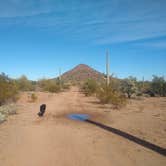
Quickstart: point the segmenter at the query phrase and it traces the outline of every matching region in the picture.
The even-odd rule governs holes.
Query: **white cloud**
[[[8,25],[17,24],[29,27],[36,27],[41,29],[46,30],[54,29],[53,33],[72,37],[77,40],[86,40],[89,42],[96,44],[109,44],[126,42],[130,42],[140,40],[144,40],[157,37],[166,35],[166,14],[165,10],[166,2],[165,0],[139,0],[141,1],[133,0],[104,0],[100,1],[94,0],[85,0],[84,2],[80,0],[35,0],[37,1],[31,0],[26,1],[24,0],[6,0],[4,1],[0,0],[0,25]]]

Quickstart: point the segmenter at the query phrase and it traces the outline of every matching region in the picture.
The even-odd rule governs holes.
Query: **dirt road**
[[[134,120],[130,113],[124,111],[122,115],[117,111],[110,111],[110,107],[102,106],[97,103],[95,98],[88,98],[79,92],[78,88],[73,87],[70,91],[58,94],[38,93],[38,101],[35,103],[28,103],[27,100],[26,94],[23,95],[19,102],[19,109],[18,114],[10,117],[8,121],[0,125],[0,166],[134,166],[162,166],[166,165],[166,158],[163,156],[112,133],[101,129],[94,125],[89,124],[85,122],[74,121],[66,118],[69,113],[88,113],[92,119],[106,125],[115,127],[124,130],[141,137],[142,133],[139,134],[140,128],[134,128],[134,124],[130,124]],[[41,118],[37,117],[37,113],[39,109],[39,105],[43,103],[47,104],[47,111],[45,117]],[[160,139],[157,139],[156,143],[162,146],[165,146],[165,131],[161,131],[156,137],[160,136]],[[150,141],[154,141],[151,137],[151,131],[150,134],[145,134],[144,137]],[[164,127],[165,120],[158,125],[163,125]],[[156,130],[159,131],[158,126],[156,126]],[[125,120],[129,121],[125,125]],[[146,124],[146,120],[141,122]],[[139,126],[142,124],[136,124],[135,126]],[[128,128],[129,124],[133,127]],[[156,124],[158,124],[158,120],[156,120]],[[126,118],[132,119],[131,121]],[[138,116],[136,119],[139,120]],[[140,113],[135,113],[136,115]]]

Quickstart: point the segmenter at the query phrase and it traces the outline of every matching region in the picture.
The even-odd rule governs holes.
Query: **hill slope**
[[[97,81],[103,81],[104,79],[104,75],[101,73],[95,70],[87,65],[83,64],[81,64],[77,66],[71,70],[63,74],[62,77],[63,80],[69,82],[82,82],[88,79],[93,79]]]

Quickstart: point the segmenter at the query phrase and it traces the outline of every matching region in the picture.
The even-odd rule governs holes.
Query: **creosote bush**
[[[15,102],[18,98],[18,88],[16,82],[8,78],[8,76],[7,76],[3,73],[1,74],[0,75],[0,106],[8,102]]]
[[[16,80],[17,85],[19,90],[22,91],[34,91],[36,87],[35,86],[35,82],[33,81],[28,80],[28,78],[24,75],[21,76],[21,77]]]
[[[97,91],[98,86],[95,80],[89,79],[82,85],[82,89],[83,93],[87,96],[90,96],[96,93]]]
[[[115,79],[110,81],[110,85],[108,87],[107,85],[103,83],[101,84],[97,84],[97,82],[89,79],[83,84],[82,89],[83,93],[87,96],[95,95],[98,99],[99,99],[100,103],[105,104],[111,104],[115,107],[113,108],[117,108],[117,109],[125,105],[127,102],[125,95],[120,91],[120,83]]]
[[[36,94],[35,93],[31,93],[30,95],[30,99],[29,102],[36,102],[36,101],[38,98]]]
[[[122,106],[126,105],[127,101],[126,98],[122,92],[121,94],[121,92],[114,89],[113,89],[111,85],[107,86],[108,85],[103,85],[98,89],[97,93],[97,97],[102,104],[111,104],[115,107],[113,108],[117,108],[117,109],[122,107]]]
[[[52,80],[42,79],[43,80],[39,80],[38,83],[40,87],[41,87],[43,91],[46,91],[54,93],[60,92],[61,88],[60,86],[56,81]]]

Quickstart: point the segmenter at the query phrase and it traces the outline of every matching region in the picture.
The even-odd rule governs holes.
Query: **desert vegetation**
[[[44,91],[52,93],[57,93],[70,88],[70,84],[67,84],[63,82],[61,82],[57,79],[41,79],[38,81],[32,81],[30,80],[24,75],[17,79],[12,79],[8,77],[5,73],[1,73],[0,76],[0,122],[1,122],[5,121],[8,116],[16,113],[16,106],[12,103],[14,103],[19,99],[20,93],[21,92],[27,92],[28,98],[28,102],[33,103],[37,101],[38,97],[35,91]]]
[[[132,77],[128,77],[130,78],[127,78],[121,81],[121,87],[120,87],[122,92],[127,95],[128,98],[130,99],[133,94],[137,94],[138,92],[137,82],[136,78]]]
[[[110,86],[106,85],[103,81],[98,81],[92,78],[91,79],[87,79],[82,85],[81,83],[81,88],[83,92],[86,96],[91,96],[93,95],[97,97],[102,104],[110,103],[118,107],[118,105],[120,106],[125,105],[127,97],[128,99],[133,98],[139,96],[151,97],[158,96],[162,97],[166,96],[166,81],[164,77],[154,76],[153,77],[152,81],[139,81],[134,77],[131,76],[125,79],[110,78]],[[39,91],[45,91],[53,93],[57,93],[70,88],[71,83],[70,82],[70,78],[69,81],[62,81],[64,80],[54,79],[41,79],[37,81],[34,81],[28,80],[28,78],[24,75],[17,79],[13,79],[9,78],[6,74],[2,73],[1,75],[0,73],[0,105],[2,105],[8,103],[17,101],[19,97],[19,92],[22,91],[32,91],[30,92]],[[33,92],[30,97],[32,102],[34,102],[37,100],[37,96]],[[89,68],[88,71],[90,70]]]
[[[41,156],[45,155],[42,150],[44,145],[45,151],[51,159],[59,155],[59,150],[53,149],[51,145],[63,147],[62,154],[66,154],[66,144],[72,141],[70,149],[72,149],[76,143],[75,149],[76,154],[81,148],[81,157],[86,154],[88,159],[91,154],[91,149],[99,148],[107,157],[110,153],[110,149],[114,148],[113,152],[119,149],[117,152],[118,155],[124,156],[124,149],[129,150],[133,148],[132,154],[134,154],[137,160],[140,154],[140,160],[142,159],[142,155],[145,155],[151,162],[152,158],[144,148],[139,147],[140,151],[136,151],[135,145],[127,141],[123,144],[121,143],[123,138],[114,136],[110,138],[110,134],[106,132],[104,138],[102,132],[92,125],[85,125],[81,122],[69,122],[68,115],[74,112],[87,114],[90,116],[90,120],[113,127],[132,134],[156,144],[164,147],[165,145],[164,137],[165,127],[165,86],[166,80],[162,77],[154,76],[152,81],[140,81],[133,77],[129,77],[125,79],[120,79],[111,77],[109,86],[105,82],[107,81],[99,81],[89,77],[83,84],[83,81],[77,82],[73,85],[70,81],[64,80],[62,75],[62,80],[57,79],[41,79],[37,81],[31,81],[25,75],[17,79],[12,79],[2,72],[0,79],[0,93],[1,97],[0,116],[0,123],[5,122],[1,126],[1,133],[7,133],[11,134],[0,138],[0,142],[4,142],[2,146],[4,150],[0,155],[5,156],[10,153],[11,149],[14,156],[11,160],[11,163],[17,163],[21,157],[24,166],[27,161],[26,159],[29,154],[33,161],[41,162]],[[39,110],[40,103],[44,103],[48,106],[45,114],[43,118],[38,118],[37,113]],[[95,132],[100,135],[90,134],[92,137],[88,143],[90,147],[87,155],[87,148],[84,147],[87,143],[87,134]],[[72,162],[76,158],[69,152],[67,156],[73,157]],[[98,136],[102,137],[100,146],[98,146],[99,142]],[[106,146],[110,146],[109,151],[106,151]],[[35,154],[37,154],[40,153],[40,157],[36,158]],[[8,117],[9,115],[13,115],[17,113],[19,115]],[[20,144],[24,146],[18,147],[18,139]],[[114,147],[116,141],[119,145]],[[0,160],[5,163],[8,160]],[[59,93],[56,95],[52,95],[52,93]],[[42,138],[41,142],[36,141]],[[98,158],[98,154],[95,159],[95,162]],[[6,144],[11,145],[6,148]],[[78,140],[81,140],[81,145],[79,141],[77,145]],[[81,86],[81,90],[80,92],[79,86]],[[17,104],[13,104],[16,100]],[[74,136],[70,134],[74,132]],[[17,100],[20,95],[20,100]],[[125,156],[128,160],[128,155]],[[114,139],[112,143],[109,142]],[[21,153],[23,156],[19,157]],[[85,135],[84,139],[81,138]],[[140,98],[142,100],[136,100]],[[71,89],[67,90],[72,86]],[[158,161],[157,154],[156,157]],[[32,153],[33,146],[34,148]]]
[[[139,81],[134,77],[131,76],[127,78],[122,80],[115,78],[110,78],[110,84],[106,86],[106,83],[96,82],[96,81],[92,79],[87,79],[89,80],[85,81],[81,88],[83,92],[86,96],[91,96],[93,95],[97,97],[102,104],[111,104],[116,107],[114,108],[119,108],[126,105],[127,101],[127,99],[136,98],[140,96],[149,97],[153,97],[157,96],[164,97],[166,96],[166,81],[163,77],[153,76],[153,77],[152,81]]]
[[[58,79],[41,79],[37,82],[37,86],[41,88],[40,89],[41,91],[45,91],[53,93],[57,93],[70,88],[70,84],[68,83],[63,82],[65,81],[61,81],[57,78]]]
[[[8,105],[4,105],[0,107],[0,123],[5,122],[3,121],[7,121],[6,120],[9,115],[13,115],[17,113],[17,106],[14,104],[6,104]]]
[[[23,92],[27,91],[31,92],[40,91],[45,91],[53,93],[57,93],[63,90],[69,89],[71,84],[65,83],[62,81],[57,80],[59,79],[41,79],[37,81],[32,81],[30,80],[24,75],[17,79],[12,79],[8,77],[5,73],[1,73],[0,76],[0,106],[5,104],[8,103],[17,101],[19,97],[19,92],[23,91]],[[30,100],[33,102],[37,100],[37,95],[36,97],[35,93],[31,93]]]
[[[83,92],[86,96],[90,96],[96,93],[98,88],[98,85],[96,81],[92,79],[88,79],[87,82],[86,80],[84,84],[83,84],[81,88]]]
[[[98,83],[94,80],[90,79],[83,84],[81,88],[83,92],[86,96],[92,96],[92,95],[96,96],[99,100],[101,104],[112,104],[115,108],[119,108],[125,105],[126,103],[126,98],[124,94],[120,91],[120,86],[119,82],[115,79],[111,79],[111,83],[108,85],[105,83]]]
[[[19,90],[22,91],[34,91],[36,87],[36,82],[34,81],[27,80],[29,79],[24,75],[23,74],[20,78],[16,79],[16,83],[18,87]]]
[[[164,97],[166,96],[166,79],[165,81],[164,77],[153,76],[153,79],[151,85],[151,89],[150,90],[155,94],[159,96]]]
[[[47,91],[53,93],[61,92],[60,91],[61,89],[60,84],[59,84],[54,80],[42,79],[38,81],[38,84],[42,91]]]
[[[97,91],[97,94],[96,95],[99,100],[102,104],[112,104],[114,108],[119,108],[123,106],[125,106],[127,101],[125,96],[122,92],[117,89],[114,89],[111,85],[111,83],[108,87],[106,84],[102,84],[104,85],[101,85]]]
[[[11,101],[12,103],[12,101],[16,101],[18,98],[18,87],[16,81],[11,79],[6,75],[3,73],[1,74],[0,75],[0,106]]]
[[[15,106],[15,105],[8,104],[16,101],[17,101],[18,97],[18,87],[16,81],[9,78],[6,74],[2,73],[1,75],[0,73],[0,123],[6,120],[9,115],[17,114],[16,113],[16,109],[17,110]]]
[[[103,76],[102,73],[100,82],[92,77],[83,82],[80,75],[80,81],[74,84],[76,86],[81,85],[81,89],[85,96],[94,96],[98,99],[101,104],[111,104],[115,108],[121,108],[125,106],[131,98],[139,98],[140,96],[147,97],[166,97],[166,81],[164,77],[154,76],[151,81],[139,81],[134,77],[131,76],[125,79],[120,79],[111,77],[109,86],[102,80]],[[4,72],[0,76],[0,106],[16,102],[19,98],[19,92],[23,91],[27,91],[29,95],[29,102],[35,103],[38,99],[38,97],[35,91],[40,91],[54,93],[58,93],[65,90],[68,90],[72,84],[70,81],[72,79],[64,80],[59,80],[58,78],[54,79],[41,79],[37,81],[31,81],[24,75],[17,79],[12,79],[8,77]],[[84,69],[88,69],[92,76],[94,71],[96,77],[96,71],[91,70],[88,66],[83,66]],[[5,119],[7,114],[3,113],[2,108],[0,113],[1,119]],[[83,73],[83,70],[79,68],[77,69]],[[70,72],[69,75],[70,77]],[[11,111],[6,111],[9,112]],[[76,70],[75,71],[76,74]]]
[[[28,98],[29,100],[28,101],[33,103],[37,101],[38,97],[36,93],[32,92],[28,93]]]

